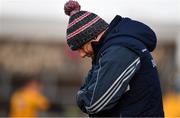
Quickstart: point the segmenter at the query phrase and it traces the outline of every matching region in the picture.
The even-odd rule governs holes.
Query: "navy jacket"
[[[144,24],[137,21],[132,20],[128,18],[123,18],[117,15],[110,24],[107,30],[98,44],[92,44],[95,53],[95,57],[92,62],[92,67],[85,79],[85,83],[80,89],[77,94],[77,103],[80,109],[91,117],[106,117],[104,116],[116,117],[120,116],[124,117],[133,116],[155,116],[157,117],[164,116],[162,102],[162,98],[161,91],[157,69],[152,57],[150,53],[155,49],[157,40],[155,34],[149,27]]]

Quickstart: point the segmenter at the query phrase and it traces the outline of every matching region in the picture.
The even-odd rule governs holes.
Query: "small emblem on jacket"
[[[156,67],[156,64],[154,60],[153,59],[151,60],[153,68]]]
[[[143,52],[147,51],[146,47],[145,49],[142,49],[142,53]]]

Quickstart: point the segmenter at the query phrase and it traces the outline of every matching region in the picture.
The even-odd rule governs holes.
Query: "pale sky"
[[[93,12],[108,20],[112,19],[116,14],[122,15],[123,16],[127,16],[140,19],[148,19],[154,21],[159,20],[157,21],[170,22],[177,22],[180,15],[180,11],[178,14],[178,6],[180,7],[179,3],[180,4],[179,0],[77,0],[81,5],[82,10],[85,10]],[[67,0],[0,0],[1,8],[1,15],[6,16],[10,16],[15,17],[13,16],[22,17],[30,17],[35,19],[40,18],[60,19],[65,19],[69,18],[64,14],[63,8],[64,4]]]
[[[45,40],[45,38],[50,37],[59,40],[59,37],[63,37],[63,41],[65,39],[67,23],[69,17],[64,14],[64,4],[69,0],[0,0],[0,18],[6,18],[1,22],[2,28],[0,28],[0,34],[12,35],[21,36],[31,36],[42,37],[41,39]],[[175,28],[180,26],[180,0],[77,0],[81,6],[81,10],[89,11],[95,13],[101,17],[108,22],[112,20],[116,14],[118,14],[124,17],[129,17],[133,19],[142,21],[142,22],[146,23],[154,29],[157,33],[157,34],[165,37],[170,36],[168,37],[172,37],[177,34],[175,33],[180,31]],[[165,24],[172,26],[171,28],[162,26]],[[166,36],[163,34],[167,34]]]

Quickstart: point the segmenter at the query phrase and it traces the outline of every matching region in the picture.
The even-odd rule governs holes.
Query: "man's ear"
[[[97,44],[100,40],[100,38],[96,39],[98,38],[91,40],[92,43]]]
[[[92,40],[90,41],[92,42],[98,42],[97,37],[96,37]]]
[[[99,34],[94,40],[95,42],[99,42],[106,30],[105,30]]]

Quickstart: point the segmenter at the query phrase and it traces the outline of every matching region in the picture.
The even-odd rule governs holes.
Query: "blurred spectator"
[[[13,117],[34,117],[38,116],[38,112],[41,111],[47,110],[49,106],[48,100],[46,98],[42,93],[41,90],[41,83],[39,79],[32,77],[34,76],[30,77],[24,78],[22,76],[18,79],[21,79],[21,82],[17,83],[19,84],[19,87],[16,86],[16,90],[13,93],[10,102],[10,116]]]
[[[164,97],[163,100],[164,108],[164,112],[166,117],[180,117],[180,88],[179,86],[180,80],[178,76],[176,79],[171,79],[171,85],[167,92],[166,92]]]
[[[180,117],[180,94],[177,93],[172,91],[169,91],[164,97],[163,101],[164,105],[164,112],[166,117]]]

